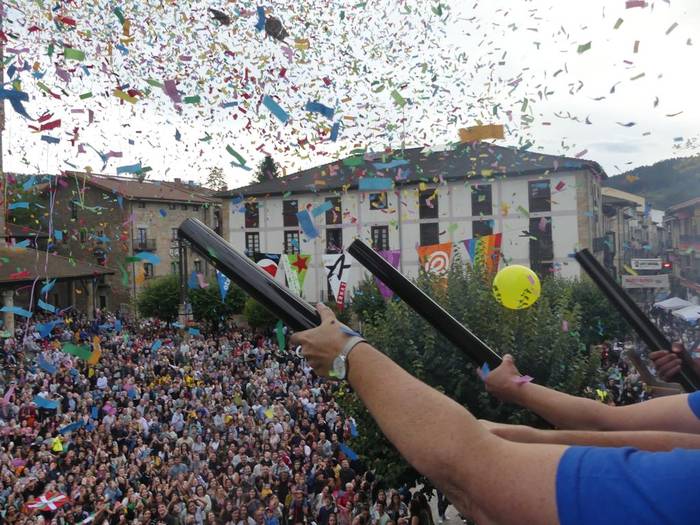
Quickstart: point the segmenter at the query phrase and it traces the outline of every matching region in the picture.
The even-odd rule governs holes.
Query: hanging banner
[[[339,308],[342,310],[344,306],[345,294],[347,286],[349,271],[352,265],[352,258],[344,253],[339,254],[331,254],[323,256],[324,267],[330,291],[331,291]]]
[[[380,256],[390,263],[394,268],[398,268],[399,266],[401,251],[399,250],[385,250],[383,251],[379,251]],[[385,299],[391,299],[393,296],[393,291],[382,282],[382,281],[375,277],[375,281],[378,287],[380,292]]]
[[[452,247],[452,243],[443,243],[429,246],[418,246],[417,250],[420,264],[426,273],[434,273],[438,275],[444,275],[448,273],[451,263]]]
[[[306,275],[311,259],[311,255],[305,254],[286,254],[282,256],[284,260],[285,273],[290,289],[298,295],[301,295],[303,288]]]
[[[268,273],[274,278],[277,274],[281,256],[280,254],[264,253],[254,253],[252,257],[256,264]]]
[[[221,297],[222,302],[225,302],[226,296],[230,288],[231,280],[220,271],[216,270],[216,275]]]
[[[288,254],[282,254],[281,259],[281,263],[284,269],[288,288],[295,294],[301,296],[301,288],[298,275],[294,270],[291,265],[291,263]]]
[[[465,247],[473,265],[480,264],[484,264],[489,273],[493,273],[497,272],[500,262],[502,233],[495,234],[473,239],[463,240]]]

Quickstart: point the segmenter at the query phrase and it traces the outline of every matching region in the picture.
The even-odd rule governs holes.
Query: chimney
[[[177,177],[174,180],[175,183],[181,183],[181,178]]]

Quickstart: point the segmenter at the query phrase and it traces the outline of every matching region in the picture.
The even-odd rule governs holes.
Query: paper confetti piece
[[[340,124],[341,123],[337,122],[332,126],[331,131],[330,138],[333,142],[337,141],[339,133],[340,128]]]
[[[626,3],[626,9],[637,8],[646,8],[648,4],[645,0],[627,0]]]
[[[525,376],[521,376],[512,378],[513,382],[519,385],[521,385],[532,382],[534,378],[528,375],[523,375]]]
[[[489,139],[504,139],[504,126],[493,124],[489,125],[474,126],[472,127],[459,129],[460,142],[468,142],[479,141]]]
[[[333,208],[333,204],[331,201],[327,201],[313,208],[312,213],[313,217],[316,217],[332,209]]]
[[[265,95],[263,99],[263,105],[279,120],[283,123],[287,123],[289,120],[289,114],[274,100],[269,96]]]
[[[299,222],[299,225],[304,233],[309,239],[313,239],[319,236],[319,232],[315,225],[311,216],[308,211],[304,210],[297,213],[297,217]]]
[[[587,42],[589,43],[583,44],[578,46],[577,52],[580,54],[590,50],[592,46],[592,42]]]
[[[616,30],[620,28],[623,23],[625,21],[621,18],[620,19],[619,17],[614,26],[615,31]]]
[[[485,381],[490,373],[490,368],[488,364],[489,363],[484,363],[482,367],[476,371],[478,375],[483,381]]]
[[[146,261],[154,265],[158,265],[161,261],[159,256],[153,253],[149,252],[140,252],[133,256],[139,260]]]
[[[403,108],[407,102],[396,89],[391,92],[391,96],[394,100],[394,102],[398,107]]]
[[[49,312],[54,313],[57,311],[56,307],[43,301],[43,300],[39,299],[37,305],[44,310]]]
[[[76,49],[70,48],[64,48],[64,57],[68,60],[84,61],[86,55],[84,52]]]
[[[116,89],[115,89],[113,94],[118,98],[124,101],[128,102],[132,104],[134,104],[139,100],[135,97],[131,96],[127,93],[118,88]]]
[[[665,34],[668,35],[678,27],[678,23],[673,23],[668,29]]]
[[[372,178],[364,177],[359,180],[359,191],[388,191],[394,188],[394,183],[392,179],[386,178]]]
[[[8,205],[8,210],[23,209],[28,209],[29,207],[29,203],[27,202],[17,202],[13,203],[10,203],[9,207]]]
[[[309,101],[306,105],[305,109],[309,112],[316,113],[320,114],[325,117],[329,120],[333,120],[334,114],[334,110],[331,108],[321,103]]]

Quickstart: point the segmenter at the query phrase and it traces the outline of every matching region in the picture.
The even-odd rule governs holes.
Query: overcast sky
[[[252,168],[267,150],[290,172],[347,155],[354,148],[382,149],[388,146],[442,145],[457,140],[459,128],[484,123],[506,124],[506,138],[496,144],[522,146],[530,141],[531,150],[598,160],[610,175],[670,157],[700,152],[700,105],[697,94],[700,77],[700,3],[696,0],[650,0],[648,7],[626,9],[626,0],[555,1],[549,0],[413,1],[368,0],[365,4],[322,0],[265,3],[268,12],[280,17],[291,34],[289,49],[255,31],[256,4],[249,1],[190,1],[131,0],[120,3],[134,40],[107,59],[108,44],[117,45],[123,32],[110,1],[80,2],[60,14],[76,21],[77,30],[49,19],[47,9],[15,0],[5,2],[6,8],[5,31],[18,37],[7,44],[20,53],[5,53],[17,66],[38,64],[38,76],[23,71],[21,87],[30,94],[27,111],[34,119],[48,111],[63,122],[60,128],[36,134],[6,104],[8,119],[3,148],[6,171],[54,173],[61,169],[89,168],[111,174],[120,166],[138,163],[152,167],[151,178],[202,180],[213,165],[224,168],[230,188],[248,183],[252,172],[229,165],[235,159],[225,149],[230,145]],[[178,111],[164,91],[145,82],[176,79],[182,96],[199,94],[202,103]],[[263,94],[273,95],[292,117],[285,127],[259,104]],[[135,104],[123,103],[112,94],[117,85],[153,90]],[[336,110],[333,122],[303,111],[308,100],[319,101]],[[221,28],[206,15],[208,6],[220,7],[234,19],[231,27]],[[58,57],[66,45],[86,51],[86,60],[79,64]],[[93,149],[122,153],[105,166]],[[330,142],[327,132],[334,121],[343,123],[337,142]],[[310,40],[310,50],[290,52],[299,38]],[[41,141],[42,134],[61,139],[59,145]],[[401,108],[391,94],[395,89],[406,102]],[[49,58],[47,50],[51,41],[59,51]],[[245,67],[257,82],[243,81]],[[68,82],[55,71],[70,71]],[[94,122],[88,123],[88,110],[94,111]],[[76,126],[80,137],[71,144]],[[60,97],[49,96],[41,85]]]

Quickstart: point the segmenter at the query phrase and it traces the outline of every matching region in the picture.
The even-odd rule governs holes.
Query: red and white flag
[[[70,498],[66,495],[49,491],[43,495],[27,503],[26,508],[37,511],[54,511],[70,502]]]

